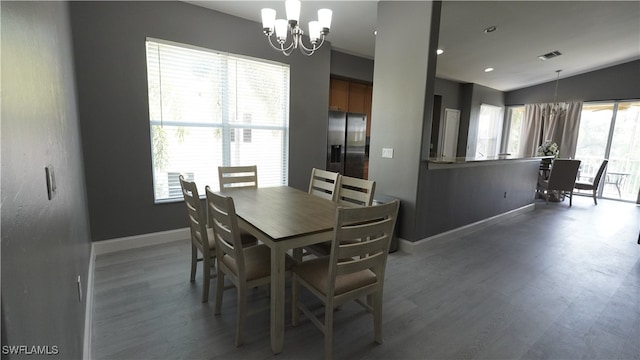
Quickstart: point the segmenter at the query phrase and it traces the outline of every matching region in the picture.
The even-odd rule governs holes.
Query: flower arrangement
[[[548,140],[538,147],[537,152],[537,156],[552,156],[557,157],[559,153],[559,148],[557,144]]]

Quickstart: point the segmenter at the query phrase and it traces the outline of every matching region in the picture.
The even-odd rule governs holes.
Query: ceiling
[[[555,80],[559,69],[561,78],[591,71],[634,60],[640,59],[640,1],[443,1],[439,45],[445,52],[438,56],[437,76],[444,79],[475,83],[502,91],[508,91]],[[365,0],[339,1],[306,1],[302,0],[301,24],[317,19],[317,9],[325,7],[334,10],[331,31],[327,39],[335,50],[370,58],[374,58],[377,2]],[[186,1],[190,3],[254,21],[260,22],[260,9],[266,7],[275,8],[279,17],[285,17],[284,1]],[[562,55],[545,61],[539,60],[537,56],[558,50]],[[491,33],[482,31],[489,26],[496,26],[497,30]],[[494,68],[493,72],[483,72],[486,67]],[[261,31],[261,26],[257,24],[256,31]]]

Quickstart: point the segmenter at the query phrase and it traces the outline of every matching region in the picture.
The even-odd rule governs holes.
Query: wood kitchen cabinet
[[[367,118],[367,137],[370,133],[372,97],[372,85],[340,79],[330,78],[330,100],[329,109],[332,110],[366,114]]]
[[[349,81],[331,78],[330,81],[330,98],[329,109],[339,111],[348,111],[349,101]]]

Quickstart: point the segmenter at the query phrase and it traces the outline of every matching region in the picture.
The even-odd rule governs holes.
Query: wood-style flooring
[[[640,359],[640,246],[637,242],[640,225],[640,208],[634,204],[603,200],[596,207],[590,198],[576,196],[572,209],[566,203],[537,203],[535,210],[460,238],[431,243],[417,254],[392,253],[389,257],[386,275],[383,320],[384,344],[373,343],[372,317],[356,304],[347,304],[335,314],[334,359]],[[190,244],[187,240],[167,244],[102,255],[96,258],[92,346],[92,359],[323,359],[323,334],[303,316],[300,326],[291,327],[287,310],[284,351],[275,357],[270,350],[268,311],[248,318],[244,346],[236,348],[234,344],[236,307],[236,290],[225,291],[222,315],[214,316],[215,288],[213,284],[209,303],[201,303],[202,279],[200,269],[195,283],[189,283]],[[248,304],[264,305],[268,303],[263,291],[255,289]],[[306,296],[307,303],[315,300]]]

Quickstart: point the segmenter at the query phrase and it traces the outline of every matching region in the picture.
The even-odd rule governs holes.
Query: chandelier
[[[276,10],[264,7],[261,11],[263,28],[263,33],[267,36],[269,44],[276,50],[282,52],[285,56],[289,56],[297,47],[304,55],[310,56],[323,45],[326,36],[328,35],[331,23],[332,13],[331,9],[322,9],[318,10],[318,21],[310,21],[308,25],[308,34],[311,45],[305,46],[302,38],[304,34],[303,30],[298,26],[301,5],[299,0],[286,0],[285,4],[287,20],[281,19],[276,19]],[[289,31],[291,34],[291,42],[286,46]],[[275,43],[272,38],[275,29]]]

